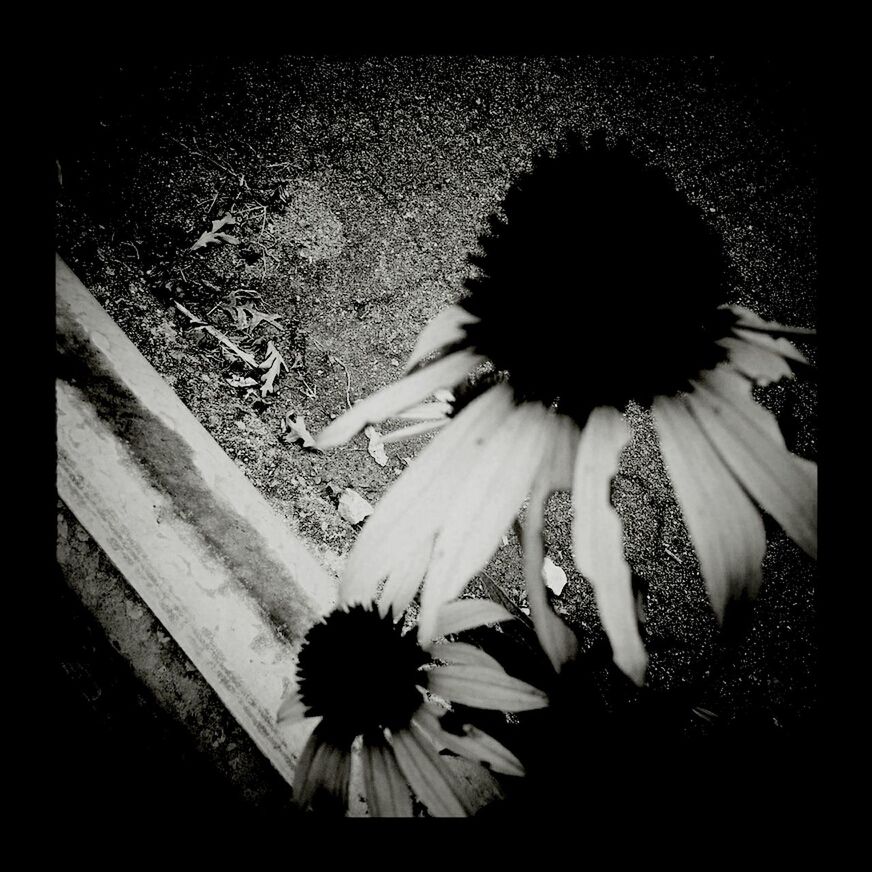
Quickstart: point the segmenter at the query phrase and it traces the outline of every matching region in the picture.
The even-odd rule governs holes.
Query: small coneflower
[[[792,375],[791,365],[807,361],[783,336],[813,332],[765,322],[748,309],[725,304],[727,265],[718,236],[664,173],[637,160],[623,142],[610,147],[602,136],[587,144],[572,139],[554,154],[539,154],[532,170],[510,187],[503,204],[504,218],[492,217],[490,233],[480,238],[484,255],[471,258],[480,270],[460,303],[441,312],[419,335],[403,378],[363,400],[321,432],[317,444],[324,449],[347,441],[366,425],[398,417],[432,417],[400,432],[404,435],[435,426],[442,429],[380,501],[350,553],[345,580],[347,602],[372,597],[383,579],[407,603],[423,579],[419,625],[424,635],[432,631],[440,603],[452,599],[487,562],[529,495],[523,539],[529,603],[540,640],[556,669],[574,654],[575,638],[549,607],[541,578],[544,505],[551,491],[572,490],[572,548],[578,570],[589,580],[618,666],[640,684],[648,661],[638,629],[629,567],[623,554],[622,525],[610,502],[610,485],[630,434],[623,413],[631,401],[651,410],[665,460],[714,610],[720,619],[730,598],[757,591],[766,541],[760,509],[771,515],[808,554],[816,555],[816,465],[788,452],[774,417],[753,400],[751,387]],[[446,414],[443,401],[424,403],[436,391],[467,386],[470,373],[478,376],[477,386]]]
[[[423,643],[414,631],[403,632],[403,622],[395,620],[392,605],[367,603],[337,608],[309,630],[298,657],[297,685],[284,700],[278,714],[279,723],[292,723],[308,718],[319,718],[296,765],[294,790],[295,800],[301,807],[342,814],[347,808],[353,745],[358,742],[366,798],[371,816],[411,816],[413,808],[410,788],[433,816],[464,816],[473,811],[440,751],[445,749],[503,774],[523,775],[523,766],[509,750],[472,724],[460,723],[450,728],[443,722],[453,703],[475,708],[515,712],[546,707],[548,698],[539,690],[507,674],[494,658],[472,645],[442,640]],[[502,607],[486,600],[463,599],[448,603],[439,610],[434,632],[439,638],[512,617]]]

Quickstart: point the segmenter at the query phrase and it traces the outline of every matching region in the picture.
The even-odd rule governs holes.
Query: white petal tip
[[[615,655],[615,663],[628,678],[636,685],[640,687],[644,684],[648,663],[648,657],[644,652],[641,654],[632,654],[624,656]]]
[[[307,717],[307,708],[300,697],[299,693],[295,690],[288,695],[282,703],[277,713],[277,723],[286,725],[298,723]]]

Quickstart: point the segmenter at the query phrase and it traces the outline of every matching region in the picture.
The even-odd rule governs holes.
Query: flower
[[[459,734],[445,724],[451,702],[478,708],[516,712],[546,707],[548,698],[540,690],[508,675],[494,658],[470,644],[444,641],[421,644],[413,632],[403,632],[403,623],[395,620],[391,603],[375,608],[372,602],[337,608],[309,630],[298,657],[297,686],[286,697],[278,712],[279,723],[294,723],[306,718],[319,718],[296,765],[294,795],[300,806],[339,813],[346,811],[353,745],[360,736],[362,774],[370,812],[374,816],[411,816],[410,787],[434,816],[463,816],[473,811],[438,749],[449,750],[504,774],[523,775],[523,766],[509,750],[473,725],[461,723]],[[441,609],[435,629],[440,637],[512,617],[502,607],[486,600],[466,599],[448,603]]]
[[[425,326],[411,354],[404,377],[362,401],[323,430],[316,440],[322,450],[346,442],[365,426],[409,413],[420,416],[439,404],[420,403],[438,390],[465,389],[467,397],[440,420],[425,422],[442,428],[380,501],[349,555],[344,586],[348,601],[374,595],[383,578],[408,601],[423,580],[419,626],[424,634],[431,631],[440,604],[457,596],[469,579],[484,567],[529,494],[523,538],[529,604],[540,641],[556,670],[575,654],[575,638],[549,607],[541,578],[544,504],[553,490],[572,490],[572,548],[578,569],[590,582],[618,667],[641,685],[648,662],[636,620],[630,570],[623,553],[621,522],[610,503],[610,484],[630,434],[623,413],[630,402],[651,410],[665,461],[715,613],[720,619],[730,598],[754,594],[761,581],[765,534],[759,509],[771,515],[808,554],[816,556],[817,467],[788,451],[774,417],[752,399],[752,386],[792,376],[791,366],[808,363],[784,335],[813,333],[764,321],[748,309],[724,303],[728,266],[716,233],[663,173],[635,158],[624,141],[610,146],[598,135],[587,145],[573,138],[553,154],[543,152],[509,190],[502,205],[505,218],[491,217],[491,232],[480,239],[483,255],[470,258],[480,273],[466,282],[468,294]]]

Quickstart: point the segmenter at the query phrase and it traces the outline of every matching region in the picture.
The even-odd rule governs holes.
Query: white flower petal
[[[352,548],[340,585],[341,602],[370,601],[375,598],[378,586],[394,569],[416,559],[424,550],[429,557],[432,541],[446,514],[451,511],[458,485],[480,459],[503,419],[513,411],[510,388],[498,384],[464,408],[452,422],[432,440],[380,499]]]
[[[572,536],[576,565],[593,587],[600,617],[613,649],[615,662],[635,683],[642,684],[647,665],[647,656],[638,629],[630,569],[624,557],[621,523],[610,502],[610,485],[618,467],[619,454],[629,437],[627,425],[615,408],[606,406],[594,409],[581,433],[576,461],[572,496],[573,508]]]
[[[317,795],[322,792],[330,796],[334,801],[336,810],[347,808],[350,771],[350,749],[343,750],[324,738],[319,724],[312,732],[297,763],[295,771],[294,790],[295,801],[304,808],[311,804]]]
[[[433,393],[436,389],[457,384],[483,359],[467,349],[450,355],[410,375],[406,376],[358,402],[353,407],[330,424],[316,436],[316,447],[322,450],[345,443],[368,424],[379,423],[409,408]]]
[[[466,598],[452,601],[444,604],[438,612],[435,629],[431,639],[445,636],[458,633],[487,624],[500,622],[514,619],[513,615],[503,607],[489,600]],[[422,639],[422,644],[427,644],[430,639]]]
[[[753,399],[752,386],[748,380],[728,366],[720,365],[712,370],[705,372],[698,380],[694,380],[690,383],[695,386],[700,383],[705,384],[718,394],[731,399],[735,404],[740,404],[760,428],[768,433],[771,438],[781,446],[786,447],[776,417]]]
[[[657,397],[652,409],[663,457],[696,552],[712,606],[718,619],[722,620],[727,602],[744,591],[755,596],[762,579],[762,562],[765,551],[765,531],[758,511],[701,431],[696,421],[680,399]]]
[[[413,812],[411,797],[407,783],[401,772],[391,747],[386,743],[369,740],[364,742],[361,754],[362,773],[369,812],[371,817],[411,817]]]
[[[739,402],[735,397],[715,392],[702,381],[687,398],[689,406],[701,428],[733,474],[756,502],[776,520],[790,537],[812,557],[817,557],[817,485],[816,466],[795,463],[796,458],[756,422],[753,401]]]
[[[439,817],[460,817],[467,816],[470,810],[466,805],[458,786],[446,765],[429,740],[422,736],[420,730],[414,728],[400,731],[392,735],[391,739],[397,764],[413,791],[432,815]]]
[[[390,606],[395,621],[399,619],[412,601],[426,572],[432,549],[424,548],[414,554],[403,564],[394,568],[387,580],[379,598],[379,608],[382,615],[386,615]]]
[[[295,769],[293,791],[295,801],[304,808],[314,795],[320,783],[316,779],[312,765],[323,744],[321,736],[316,727],[310,735],[297,761]]]
[[[452,410],[452,404],[444,401],[439,401],[435,402],[427,402],[414,406],[395,416],[397,419],[408,420],[425,421],[440,420],[449,416]]]
[[[542,575],[544,552],[542,533],[544,522],[545,487],[540,486],[535,488],[530,500],[522,533],[524,570],[528,604],[539,642],[555,670],[559,672],[565,663],[575,658],[577,651],[577,639],[575,635],[552,609],[548,600]]]
[[[432,737],[436,744],[468,759],[484,764],[493,772],[522,777],[525,773],[524,767],[515,755],[487,733],[470,724],[464,724],[464,735],[458,735],[443,729],[438,718],[423,708],[415,716],[414,721]]]
[[[323,760],[323,782],[324,788],[334,799],[338,808],[347,809],[351,766],[351,749],[342,749],[332,745],[328,745]]]
[[[751,385],[743,378],[725,367],[716,367],[715,369],[704,374],[700,381],[708,385],[714,392],[729,398],[741,407],[760,429],[767,433],[775,443],[786,450],[784,438],[775,415],[770,412],[754,400],[751,391]],[[791,460],[812,483],[816,482],[817,472],[817,463],[790,453]]]
[[[548,698],[542,691],[508,674],[502,669],[476,665],[451,665],[436,667],[428,671],[428,689],[444,699],[477,708],[514,712],[543,708],[548,705]]]
[[[448,424],[450,419],[446,418],[433,421],[423,421],[417,424],[402,428],[382,434],[381,439],[381,444],[389,444],[410,439],[414,437],[430,431],[439,429]]]
[[[727,337],[718,341],[717,344],[728,350],[730,363],[734,369],[761,385],[765,385],[777,381],[783,377],[789,378],[793,376],[793,372],[783,357],[774,351],[762,348],[737,337]]]
[[[542,471],[537,475],[537,479],[542,478],[547,482],[546,495],[554,491],[569,491],[572,487],[575,462],[580,434],[579,428],[572,419],[564,415],[555,415],[550,426],[553,440],[551,448],[545,458]]]
[[[440,349],[461,341],[465,336],[464,325],[476,322],[480,320],[458,305],[453,305],[439,312],[424,328],[419,335],[415,345],[405,366],[406,372],[430,354]]]
[[[812,329],[786,326],[776,322],[766,322],[751,310],[741,306],[733,305],[725,306],[737,316],[737,326],[745,325],[759,330],[770,331],[776,334],[789,334],[809,336],[816,336],[816,331]]]
[[[277,714],[277,723],[291,724],[296,723],[308,717],[307,713],[307,707],[303,702],[300,696],[298,689],[294,688],[285,698],[281,704]]]
[[[764,333],[759,333],[751,331],[733,328],[734,335],[744,341],[752,345],[779,355],[786,359],[809,365],[807,358],[800,352],[785,338],[774,338]]]
[[[432,560],[424,582],[418,628],[422,639],[432,637],[439,606],[457,596],[476,572],[482,569],[495,551],[529,491],[547,445],[548,411],[539,403],[525,403],[514,410],[492,439],[486,452],[468,472],[454,494],[453,504],[435,540]]]
[[[502,671],[502,667],[497,660],[481,649],[471,644],[456,642],[446,642],[433,645],[429,650],[431,655],[435,658],[450,664],[463,665],[479,665]]]

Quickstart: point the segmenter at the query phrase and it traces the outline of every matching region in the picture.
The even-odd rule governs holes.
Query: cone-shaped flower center
[[[583,423],[592,407],[610,404],[622,409],[630,399],[647,406],[656,394],[670,395],[688,387],[688,380],[727,357],[715,341],[726,335],[733,316],[717,308],[723,301],[726,265],[719,238],[663,172],[646,166],[621,143],[611,148],[599,137],[587,147],[573,140],[555,156],[539,155],[531,172],[521,177],[509,190],[503,204],[505,220],[491,217],[491,234],[480,238],[484,256],[469,259],[480,268],[480,275],[467,281],[470,294],[460,303],[481,321],[466,328],[471,346],[491,359],[497,370],[506,370],[518,401],[538,399],[547,405],[557,401],[560,409]]]
[[[334,732],[338,740],[349,741],[355,736],[384,727],[396,729],[409,725],[411,716],[422,703],[422,695],[416,686],[427,687],[427,674],[419,669],[432,658],[418,645],[415,633],[402,634],[402,624],[394,624],[391,615],[382,618],[378,611],[356,604],[347,610],[338,609],[310,629],[299,655],[297,673],[300,694],[310,716],[323,716],[324,729]]]

